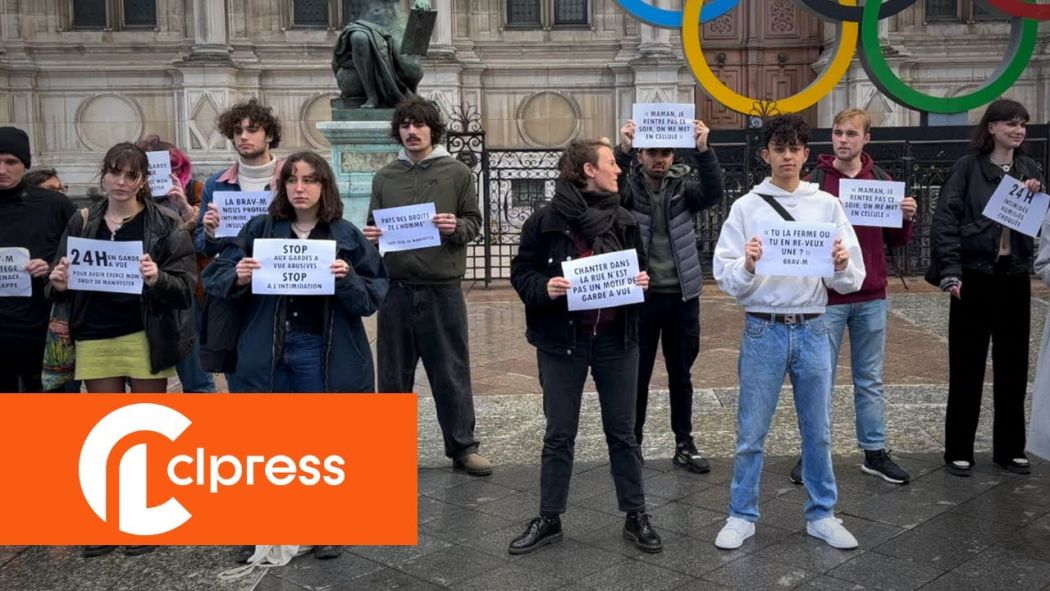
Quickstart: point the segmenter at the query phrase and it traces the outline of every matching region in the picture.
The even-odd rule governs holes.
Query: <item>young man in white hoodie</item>
[[[866,273],[857,238],[838,200],[814,184],[800,181],[800,171],[808,156],[809,127],[799,116],[776,117],[767,122],[762,157],[771,166],[771,176],[734,203],[719,237],[714,256],[714,275],[721,290],[736,298],[747,311],[739,358],[739,383],[738,438],[731,489],[730,516],[714,542],[721,549],[736,549],[754,533],[765,442],[786,373],[791,379],[802,444],[804,482],[810,497],[805,506],[807,533],[841,549],[853,549],[859,544],[833,515],[837,494],[830,447],[829,391],[833,362],[823,317],[829,287],[842,294],[859,290]],[[802,222],[833,222],[837,228],[833,250],[834,274],[827,278],[756,275],[756,263],[764,254],[758,228],[761,221],[781,221],[788,218]]]

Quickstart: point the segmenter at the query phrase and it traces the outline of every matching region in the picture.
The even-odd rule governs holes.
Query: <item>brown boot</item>
[[[493,465],[488,459],[474,451],[460,455],[460,456],[454,460],[454,467],[464,471],[468,474],[474,476],[490,476],[493,470]]]

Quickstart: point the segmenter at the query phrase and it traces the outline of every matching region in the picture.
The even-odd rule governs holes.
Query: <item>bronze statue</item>
[[[393,35],[402,17],[399,0],[370,0],[358,18],[349,23],[341,32],[333,52],[332,67],[343,97],[352,103],[359,102],[359,109],[392,108],[402,99],[413,96],[423,75],[418,57],[401,54],[402,43]],[[412,13],[431,13],[429,0],[416,0]],[[421,34],[418,30],[410,30],[405,36]],[[412,46],[419,46],[418,40],[413,39]],[[426,30],[425,35],[429,41],[430,30]],[[433,17],[429,19],[432,28]]]

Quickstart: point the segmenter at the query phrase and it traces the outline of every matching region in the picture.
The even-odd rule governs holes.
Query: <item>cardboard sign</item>
[[[832,253],[836,236],[836,227],[834,223],[794,222],[783,220],[763,220],[758,223],[758,235],[762,241],[762,255],[756,263],[756,275],[815,277],[832,277],[834,273],[834,264]]]
[[[853,226],[869,226],[899,228],[903,227],[903,216],[901,204],[905,196],[905,183],[893,181],[842,179],[839,185],[839,195],[841,204]]]
[[[275,194],[271,191],[242,192],[224,191],[218,191],[213,193],[213,201],[218,209],[220,216],[220,222],[216,230],[216,237],[236,237],[246,223],[256,216],[267,212]]]
[[[1022,182],[1006,174],[988,202],[982,213],[985,216],[1004,226],[1032,237],[1037,237],[1044,218],[1050,206],[1050,196],[1046,193],[1035,193],[1027,189]]]
[[[140,260],[143,254],[143,245],[141,241],[115,241],[68,237],[66,257],[69,263],[69,277],[68,286],[70,290],[136,294],[142,294],[143,281],[140,269]]]
[[[162,151],[156,151],[146,152],[149,164],[149,183],[152,197],[161,198],[166,196],[173,187],[172,171],[169,151],[166,150]]]
[[[374,210],[373,215],[377,227],[381,228],[383,232],[379,239],[379,253],[404,251],[441,245],[440,232],[432,220],[437,211],[434,202],[416,205]]]
[[[564,276],[570,281],[571,287],[567,295],[568,310],[572,311],[614,307],[644,302],[644,291],[635,284],[635,278],[639,273],[637,251],[633,249],[592,256],[561,263]]]
[[[633,143],[633,148],[690,148],[695,147],[694,133],[695,105],[689,104],[638,103],[633,105],[633,117],[636,127]]]
[[[256,239],[253,244],[253,257],[261,263],[261,268],[254,271],[252,277],[252,293],[257,294],[284,295],[332,295],[335,291],[335,278],[329,267],[336,259],[336,240]]]
[[[0,248],[0,297],[32,297],[32,277],[25,267],[30,262],[30,254],[28,249],[19,247]]]

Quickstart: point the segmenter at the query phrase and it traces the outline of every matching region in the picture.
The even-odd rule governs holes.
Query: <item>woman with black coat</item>
[[[518,254],[512,262],[511,282],[526,306],[527,340],[536,347],[547,427],[542,452],[540,513],[509,546],[510,554],[524,554],[562,539],[560,516],[566,509],[583,388],[589,371],[593,375],[598,394],[619,508],[627,514],[623,534],[645,552],[660,552],[663,547],[646,511],[639,446],[634,434],[638,357],[638,305],[569,312],[565,296],[572,285],[560,268],[563,261],[640,247],[635,218],[618,203],[617,180],[620,170],[608,144],[591,140],[570,143],[559,164],[560,176],[551,204],[535,212],[524,224]],[[648,288],[648,276],[643,270],[634,280],[641,289]],[[639,250],[640,266],[645,262]]]
[[[925,279],[951,294],[949,325],[949,389],[945,428],[945,463],[950,474],[969,477],[974,464],[974,444],[980,409],[988,348],[991,341],[994,382],[993,462],[1011,472],[1026,474],[1031,470],[1025,454],[1024,398],[1026,394],[1030,323],[1030,265],[1034,250],[1032,238],[1005,227],[981,214],[1005,174],[1023,182],[1028,191],[1037,192],[1042,189],[1043,175],[1035,161],[1023,155],[1022,150],[1029,114],[1019,102],[1003,98],[990,104],[974,131],[973,152],[958,160],[940,192],[931,230],[932,262]]]

